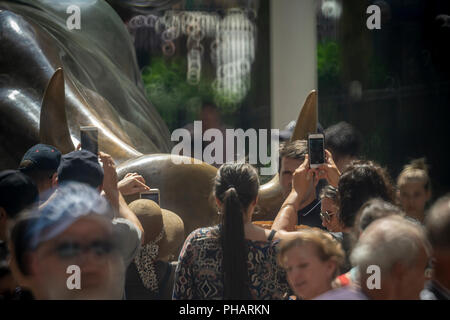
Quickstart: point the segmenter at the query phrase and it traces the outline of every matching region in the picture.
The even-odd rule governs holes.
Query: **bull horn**
[[[260,186],[258,197],[258,205],[253,218],[254,221],[270,221],[274,220],[282,204],[283,200],[282,192],[281,187],[279,183],[279,176],[277,172],[270,181]]]
[[[291,137],[291,142],[297,140],[303,140],[307,139],[308,133],[315,133],[317,130],[318,115],[317,108],[317,90],[312,90],[308,95],[299,114],[295,128]]]
[[[260,220],[267,221],[274,220],[283,202],[283,199],[281,187],[279,183],[279,176],[277,173],[270,181],[260,187],[258,201],[258,213],[254,216],[253,220]],[[317,111],[317,93],[315,89],[308,94],[301,110],[294,130],[290,141],[301,140],[306,139],[308,134],[316,132],[317,128],[317,122],[318,118]]]
[[[40,120],[39,125],[39,138],[41,143],[52,145],[56,147],[64,154],[72,151],[75,149],[71,138],[67,121],[65,106],[65,86],[63,68],[58,68],[54,73],[49,81],[45,91],[41,106]]]

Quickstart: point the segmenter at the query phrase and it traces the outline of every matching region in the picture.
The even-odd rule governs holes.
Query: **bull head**
[[[24,152],[32,145],[41,142],[54,145],[64,153],[71,151],[79,140],[79,126],[94,125],[99,128],[99,145],[102,150],[112,155],[119,164],[118,169],[119,179],[129,172],[139,172],[151,186],[161,190],[161,206],[178,214],[184,221],[186,234],[201,226],[208,226],[218,222],[217,210],[211,192],[217,169],[205,163],[195,164],[192,158],[190,164],[174,164],[171,157],[169,132],[163,121],[145,96],[129,35],[119,18],[106,3],[98,1],[91,5],[85,3],[84,12],[95,12],[96,23],[92,26],[87,23],[82,34],[67,30],[65,24],[65,8],[56,2],[23,0],[22,5],[0,0],[0,153],[0,169],[16,167]],[[260,188],[259,201],[259,215],[254,218],[261,220],[272,220],[281,206],[282,197],[277,174],[271,181]],[[317,95],[314,90],[307,98],[298,119],[292,139],[304,139],[308,132],[315,132],[317,121]],[[100,26],[111,28],[105,34],[98,30]]]

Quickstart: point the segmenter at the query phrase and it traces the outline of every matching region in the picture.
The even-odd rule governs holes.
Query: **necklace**
[[[322,200],[319,200],[321,201],[317,201],[319,202],[313,206],[309,211],[302,215],[304,217],[306,216],[311,212],[319,205],[320,205]]]

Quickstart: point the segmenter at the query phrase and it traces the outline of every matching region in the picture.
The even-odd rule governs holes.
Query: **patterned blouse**
[[[173,296],[174,300],[195,299],[216,300],[223,299],[222,251],[219,239],[219,226],[196,229],[187,238],[179,257],[179,262],[176,270]],[[248,248],[248,268],[250,283],[250,290],[254,299],[261,300],[267,300],[286,299],[291,292],[286,277],[285,271],[277,265],[278,240],[271,242],[246,240]]]

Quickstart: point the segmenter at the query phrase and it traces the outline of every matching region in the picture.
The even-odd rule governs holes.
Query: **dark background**
[[[326,18],[321,12],[321,1],[318,0],[317,23],[318,43],[317,47],[318,65],[319,121],[324,128],[341,121],[347,121],[356,127],[363,136],[362,157],[376,161],[387,168],[394,181],[404,165],[414,158],[426,157],[430,170],[434,199],[449,191],[450,167],[447,163],[450,96],[450,0],[335,0],[342,5],[342,15],[336,19]],[[226,123],[233,128],[270,128],[270,0],[259,0],[258,5],[256,58],[253,64],[250,92],[235,112],[223,115]],[[231,1],[222,9],[212,1],[174,1],[183,10],[222,10],[235,5],[244,6],[245,2]],[[381,30],[370,30],[365,26],[369,15],[365,11],[371,3],[381,7]],[[137,14],[148,14],[150,11],[138,12],[118,6],[118,1],[110,0],[125,22]],[[151,56],[137,50],[138,61],[142,69],[150,61]],[[175,127],[181,127],[187,122],[181,109]],[[438,18],[441,14],[449,17]]]
[[[449,191],[450,168],[447,162],[449,145],[448,141],[450,96],[450,19],[445,22],[437,16],[442,15],[450,15],[450,1],[424,0],[411,1],[401,0],[372,1],[347,0],[342,1],[343,13],[339,21],[332,23],[323,18],[318,17],[319,43],[319,54],[326,57],[330,65],[325,64],[319,72],[319,120],[324,128],[339,121],[347,121],[356,127],[364,137],[363,154],[365,158],[375,160],[387,168],[395,180],[403,166],[412,159],[426,157],[430,170],[434,199]],[[373,3],[380,4],[382,17],[381,30],[367,30],[366,21],[369,16],[366,12],[367,7]],[[362,95],[351,94],[350,85],[355,80],[361,85]]]

